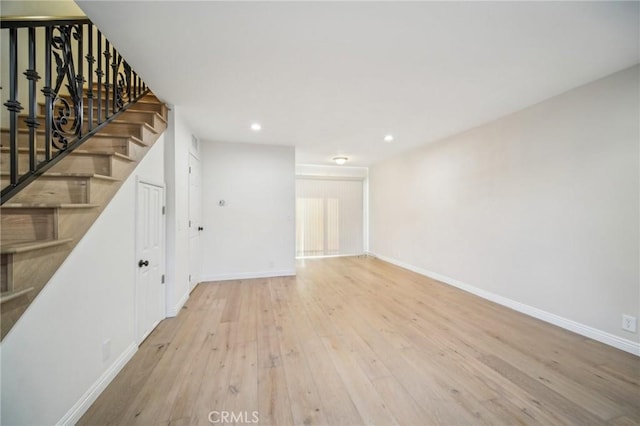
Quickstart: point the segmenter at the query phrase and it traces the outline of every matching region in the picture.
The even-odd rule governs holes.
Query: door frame
[[[166,186],[164,182],[158,181],[137,175],[135,188],[134,239],[135,240],[133,266],[135,275],[134,280],[134,338],[138,346],[144,341],[163,319],[167,318],[166,302],[167,298],[166,273]],[[162,292],[163,303],[160,318],[154,325],[151,330],[139,339],[137,334],[139,322],[138,285],[138,277],[137,264],[139,252],[138,230],[139,198],[139,184],[145,184],[161,188],[162,194],[162,201],[163,211],[161,215],[161,250],[160,263],[161,275],[165,276],[164,288]]]
[[[188,231],[188,241],[189,262],[188,266],[190,279],[188,285],[190,294],[200,282],[202,274],[202,232],[196,229],[196,236],[192,237],[192,231],[191,226],[196,227],[201,226],[203,221],[202,208],[202,161],[200,153],[200,139],[196,136],[191,134],[191,142],[188,155],[188,165],[189,169],[188,178],[188,219],[191,225]],[[192,213],[191,209],[192,205],[192,177],[191,169],[192,163],[192,157],[198,162],[199,172],[198,193],[199,203],[199,223],[191,223],[192,219]],[[198,270],[196,275],[192,269],[191,259],[195,254],[191,252],[192,244],[191,244],[193,237],[198,239],[197,245],[199,252],[197,254]]]

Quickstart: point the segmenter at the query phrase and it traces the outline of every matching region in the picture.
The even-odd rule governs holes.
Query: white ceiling
[[[201,140],[296,145],[297,163],[329,164],[333,156],[344,154],[351,158],[348,165],[367,166],[402,151],[473,127],[640,62],[640,11],[638,2],[185,2],[123,2],[82,0],[77,3],[118,48],[161,99],[180,107],[193,131]],[[256,120],[264,127],[260,133],[251,132],[249,125]],[[395,135],[394,143],[382,142],[386,132]]]

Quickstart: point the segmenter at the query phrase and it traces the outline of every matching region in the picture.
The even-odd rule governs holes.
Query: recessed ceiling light
[[[251,126],[250,126],[253,131],[260,131],[262,127],[261,126],[259,123],[252,123]]]
[[[337,165],[344,165],[348,159],[348,157],[342,156],[336,156],[338,157],[334,157],[333,159]]]
[[[387,142],[392,142],[394,139],[393,135],[389,134],[388,134],[384,136],[384,141]]]

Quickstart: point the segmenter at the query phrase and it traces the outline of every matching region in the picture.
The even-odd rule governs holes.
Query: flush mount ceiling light
[[[384,136],[384,141],[387,142],[392,142],[394,139],[393,135],[389,134],[388,134]]]
[[[251,129],[252,130],[256,132],[260,131],[262,127],[261,128],[261,124],[257,123],[252,123],[250,127]]]
[[[334,157],[333,159],[337,165],[344,165],[348,159],[348,157],[342,156],[336,156],[338,157]]]

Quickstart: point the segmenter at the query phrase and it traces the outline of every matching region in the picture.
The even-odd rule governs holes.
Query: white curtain
[[[306,178],[298,177],[296,181],[296,257],[304,257],[363,254],[363,182],[359,180],[345,180]]]

